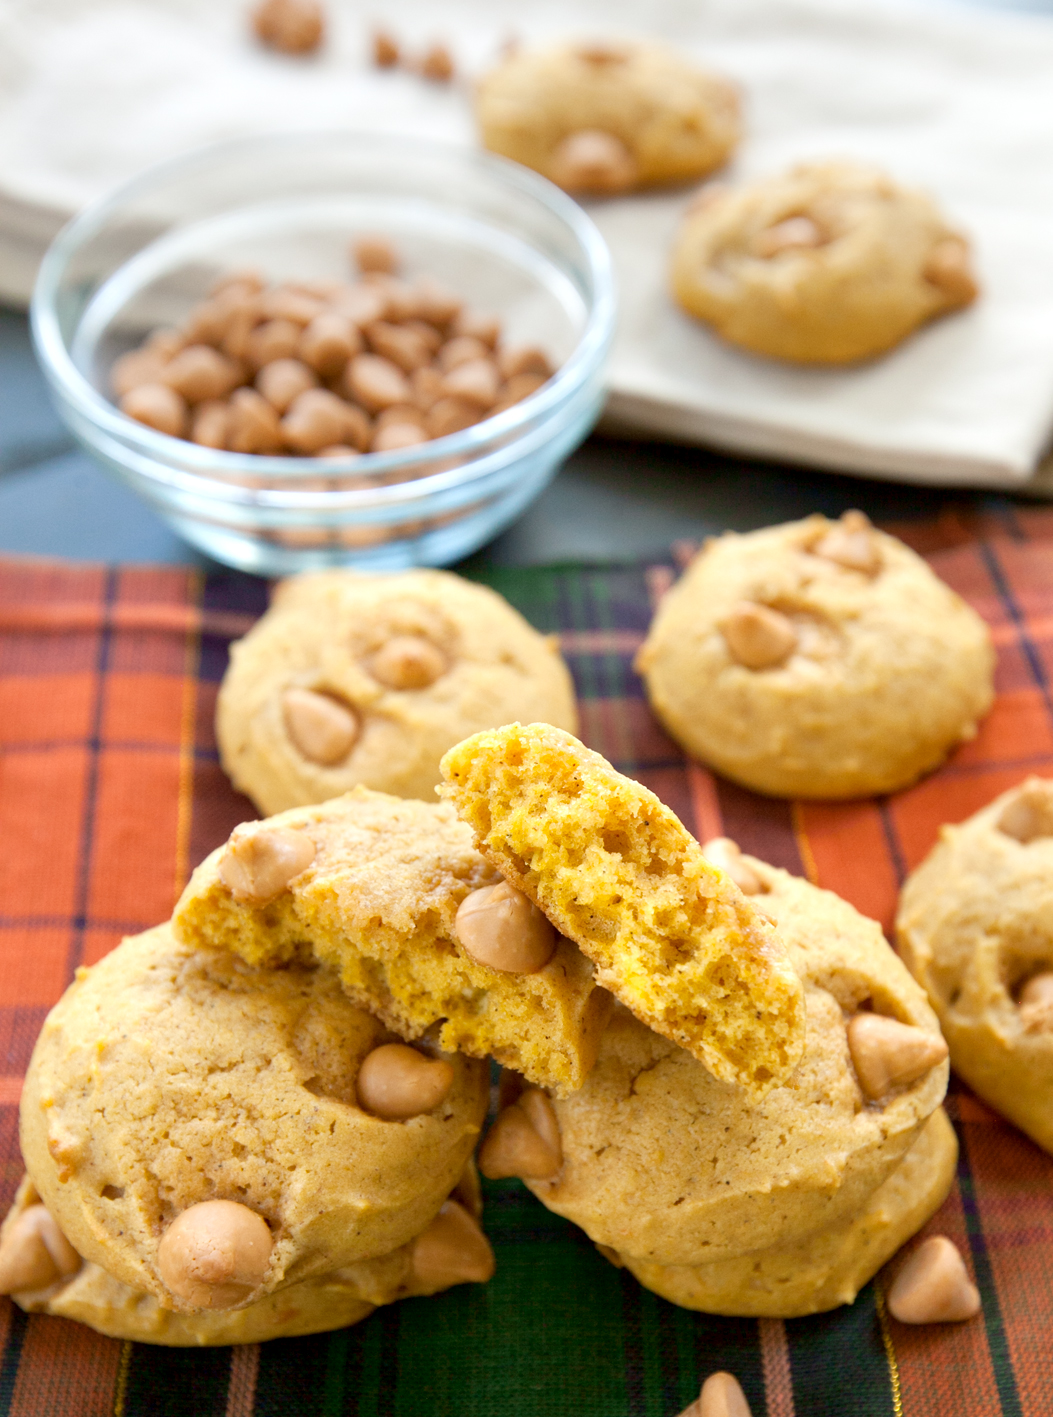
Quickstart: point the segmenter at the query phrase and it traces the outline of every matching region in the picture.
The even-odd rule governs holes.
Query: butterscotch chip
[[[479,421],[483,414],[479,406],[464,399],[444,396],[437,400],[430,408],[425,416],[425,428],[430,438],[435,439],[447,436],[473,425]]]
[[[299,357],[324,378],[333,378],[341,372],[350,358],[362,351],[363,343],[358,329],[346,315],[330,311],[316,315],[305,328],[299,344]]]
[[[404,325],[396,325],[381,320],[366,327],[366,335],[373,351],[391,361],[406,373],[411,373],[429,363],[432,352],[429,341],[418,331]]]
[[[389,359],[373,354],[360,354],[350,361],[346,375],[346,385],[351,396],[371,414],[391,405],[409,403],[411,399],[411,389],[403,371]]]
[[[471,845],[470,833],[448,806],[401,800],[361,788],[316,807],[298,808],[265,821],[254,829],[307,835],[316,847],[312,865],[265,905],[239,903],[220,876],[224,847],[196,870],[176,909],[173,928],[187,944],[231,950],[250,964],[283,966],[304,949],[337,971],[348,996],[410,1042],[435,1028],[440,1046],[480,1057],[490,1053],[541,1085],[563,1092],[578,1086],[588,1072],[609,1007],[609,997],[595,986],[592,967],[569,941],[560,941],[548,965],[530,974],[507,974],[476,962],[459,944],[455,920],[460,903],[473,891],[496,882],[495,874]]]
[[[539,376],[542,383],[550,377],[553,371],[547,356],[543,351],[532,345],[501,350],[497,356],[497,366],[502,380],[508,381],[519,375]]]
[[[430,46],[421,60],[420,71],[425,78],[438,82],[448,82],[454,75],[454,64],[449,49],[443,44],[437,43]]]
[[[1053,944],[1047,925],[1053,906],[1053,781],[1032,776],[958,824],[942,826],[937,843],[904,884],[896,924],[897,943],[904,961],[924,987],[939,1018],[954,1069],[983,1100],[1048,1151],[1053,1151]]]
[[[265,1269],[237,1260],[232,1274],[219,1254],[214,1279],[245,1286],[238,1302],[249,1302],[407,1244],[425,1228],[458,1180],[475,1144],[488,1100],[485,1068],[459,1055],[444,1058],[454,1077],[444,1101],[408,1126],[380,1124],[356,1106],[356,1084],[361,1064],[388,1038],[379,1022],[350,1003],[332,970],[290,961],[281,969],[252,969],[228,951],[181,946],[167,924],[126,941],[72,985],[45,1024],[26,1078],[22,1140],[26,1163],[38,1191],[78,1254],[123,1282],[183,1313],[204,1307],[199,1296],[173,1291],[162,1254],[163,1239],[179,1215],[233,1197],[252,1214],[259,1239],[269,1230],[273,1243]],[[64,1183],[47,1144],[58,1130],[79,1142],[79,1158]]]
[[[235,391],[230,400],[230,422],[228,436],[228,447],[234,452],[261,454],[277,454],[283,450],[283,439],[278,414],[271,404],[254,389],[243,388]]]
[[[198,405],[192,416],[190,435],[191,441],[203,446],[221,449],[226,448],[231,426],[231,411],[224,401],[208,401]]]
[[[970,1279],[960,1252],[947,1236],[932,1236],[921,1244],[898,1273],[889,1291],[888,1306],[893,1317],[905,1323],[959,1322],[976,1316],[981,1310],[980,1292]]]
[[[789,1077],[805,1046],[802,987],[772,929],[727,878],[709,863],[679,820],[651,792],[621,774],[567,733],[544,725],[514,725],[475,735],[444,755],[442,793],[474,831],[482,851],[511,883],[533,900],[562,934],[576,942],[597,967],[597,978],[652,1028],[686,1048],[719,1078],[759,1095]]]
[[[400,49],[397,41],[389,32],[382,30],[376,30],[373,35],[372,42],[372,55],[374,66],[382,68],[390,68],[398,64],[400,57]]]
[[[742,535],[728,534],[708,542],[660,605],[636,662],[654,711],[668,732],[690,753],[746,787],[775,796],[842,799],[899,790],[934,768],[960,743],[973,737],[993,698],[993,649],[986,624],[903,543],[873,528],[863,529],[877,570],[871,575],[844,564],[842,531],[854,540],[859,530],[816,516]],[[815,553],[837,531],[838,559]]]
[[[352,258],[360,271],[364,273],[372,273],[393,274],[399,267],[399,258],[392,244],[381,236],[362,236],[354,241],[351,246]]]
[[[475,335],[455,335],[442,346],[438,353],[437,362],[439,369],[444,373],[448,373],[461,364],[490,358],[490,347]]]
[[[289,446],[301,453],[313,453],[323,447],[340,442],[346,437],[353,441],[356,428],[349,418],[350,409],[346,402],[328,390],[314,388],[301,393],[294,399],[281,423],[282,436]]]
[[[544,385],[547,381],[542,375],[531,373],[521,373],[513,376],[501,387],[498,399],[491,412],[495,414],[524,400]]]
[[[279,414],[283,414],[300,394],[309,389],[317,387],[318,381],[315,372],[298,359],[287,358],[273,361],[263,366],[256,376],[255,384],[257,389]]]
[[[721,191],[704,205],[687,213],[672,252],[671,277],[675,297],[687,312],[709,323],[722,338],[759,354],[801,363],[842,364],[872,358],[894,347],[925,322],[969,303],[977,294],[965,240],[950,230],[934,203],[924,194],[899,187],[880,172],[856,163],[820,162],[801,165],[784,175]]]
[[[286,53],[297,54],[309,53],[317,49],[323,41],[325,30],[325,13],[317,0],[264,0],[253,13],[253,25],[257,35],[265,43]]]
[[[142,385],[163,383],[163,373],[171,357],[158,351],[140,348],[128,352],[117,359],[110,370],[110,383],[115,394],[119,397]]]
[[[257,325],[244,337],[245,361],[253,369],[258,369],[275,360],[293,358],[297,356],[302,332],[300,325],[291,321],[275,319]]]
[[[489,409],[497,401],[499,386],[497,371],[492,360],[483,358],[459,363],[443,377],[443,391],[445,396],[456,398],[475,405],[482,410]]]
[[[489,350],[493,350],[497,345],[501,331],[501,322],[496,316],[480,312],[467,307],[462,307],[450,324],[450,334],[456,338],[469,338],[476,339]]]
[[[135,420],[159,431],[175,437],[184,437],[187,421],[187,403],[177,391],[162,383],[136,385],[121,397],[118,405],[122,413]]]
[[[428,437],[418,420],[398,422],[389,422],[375,432],[371,445],[371,452],[389,452],[416,446],[428,442]]]
[[[738,141],[741,127],[737,94],[728,81],[701,71],[673,50],[654,44],[588,45],[569,43],[542,50],[514,52],[482,79],[476,92],[476,115],[485,146],[576,190],[616,192],[631,186],[690,181],[723,164]]]

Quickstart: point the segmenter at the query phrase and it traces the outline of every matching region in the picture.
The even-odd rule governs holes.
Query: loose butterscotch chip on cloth
[[[126,941],[91,969],[82,971],[46,1019],[29,1066],[21,1101],[20,1138],[26,1169],[45,1204],[77,1252],[129,1286],[178,1311],[239,1307],[315,1275],[396,1249],[428,1224],[456,1185],[477,1139],[488,1096],[485,1068],[466,1057],[450,1055],[451,1086],[432,1110],[396,1124],[371,1116],[356,1103],[356,1079],[367,1057],[391,1038],[381,1023],[349,1000],[335,972],[312,961],[289,961],[283,969],[255,968],[229,953],[179,941],[165,924]],[[257,1228],[265,1242],[224,1272],[210,1261],[202,1268],[193,1261],[194,1237],[182,1246],[176,1265],[217,1292],[213,1297],[196,1285],[171,1285],[164,1240],[175,1223],[217,1201]]]
[[[308,574],[283,581],[275,590],[270,609],[244,638],[234,644],[217,703],[216,730],[224,769],[265,815],[334,798],[357,785],[433,802],[442,753],[473,731],[529,716],[575,730],[577,714],[571,677],[554,640],[539,633],[496,592],[448,573],[429,569],[377,576],[341,570]]]
[[[933,850],[909,877],[902,891],[896,926],[899,949],[905,963],[926,990],[949,1045],[952,1066],[983,1099],[1046,1150],[1053,1153],[1053,780],[1034,777],[1005,793],[959,825],[945,825]]]
[[[536,170],[570,191],[608,195],[651,184],[696,180],[724,162],[738,141],[741,129],[738,93],[730,81],[703,71],[670,49],[655,44],[580,42],[538,51],[516,51],[485,76],[476,89],[476,114],[484,147]]]
[[[471,828],[484,855],[596,964],[598,980],[653,1029],[687,1048],[718,1077],[760,1094],[791,1074],[804,1047],[803,987],[770,925],[725,874],[706,860],[697,842],[652,792],[626,777],[568,733],[541,724],[511,725],[469,738],[443,757],[444,794]]]
[[[891,349],[928,320],[968,305],[978,294],[967,240],[948,225],[929,196],[900,187],[880,172],[858,164],[829,162],[805,164],[784,175],[705,194],[686,214],[671,253],[671,279],[674,296],[686,312],[707,322],[726,340],[759,354],[807,364],[844,364],[870,358]]]
[[[560,1096],[581,1085],[595,1058],[598,1041],[610,1009],[610,995],[598,987],[592,965],[569,939],[559,939],[548,961],[532,973],[508,972],[478,961],[458,939],[457,910],[471,893],[500,884],[500,877],[474,846],[471,831],[449,805],[405,800],[359,787],[342,797],[316,806],[294,809],[238,832],[195,871],[176,909],[173,922],[177,936],[191,944],[229,949],[256,966],[312,956],[335,969],[349,997],[405,1039],[417,1039],[437,1025],[440,1047],[481,1057],[489,1054]],[[226,880],[225,857],[248,833],[301,832],[315,847],[310,864],[276,893],[256,902],[234,892]]]
[[[985,622],[906,545],[872,526],[861,512],[847,512],[836,522],[817,516],[744,534],[728,533],[707,543],[661,603],[636,662],[655,713],[669,733],[690,753],[744,786],[777,796],[836,799],[890,792],[907,786],[934,767],[960,742],[970,739],[993,700],[994,649]]]

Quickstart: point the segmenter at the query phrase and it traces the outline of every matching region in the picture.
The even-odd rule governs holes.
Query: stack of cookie
[[[572,737],[574,701],[559,653],[491,593],[437,572],[396,577],[310,576],[291,584],[235,653],[219,704],[219,735],[227,770],[273,817],[243,825],[193,873],[170,922],[129,940],[77,979],[46,1021],[25,1081],[21,1137],[28,1175],[2,1231],[0,1286],[26,1308],[78,1318],[108,1335],[181,1345],[243,1342],[345,1326],[391,1300],[491,1276],[473,1156],[485,1120],[490,1058],[504,1065],[499,1111],[479,1154],[484,1175],[521,1178],[545,1205],[580,1224],[610,1260],[671,1301],[708,1312],[789,1317],[843,1304],[940,1205],[953,1179],[957,1143],[942,1109],[948,1054],[932,1007],[878,930],[843,901],[718,841],[701,848],[667,806]],[[990,690],[963,670],[949,701],[936,637],[909,617],[921,605],[940,618],[944,645],[989,673],[989,645],[962,606],[903,547],[862,524],[813,521],[716,544],[661,612],[644,655],[654,697],[672,724],[696,682],[666,661],[696,648],[716,723],[723,695],[798,706],[801,752],[782,745],[782,765],[796,780],[819,769],[805,751],[820,709],[842,734],[828,760],[843,775],[881,735],[873,716],[837,713],[844,700],[873,708],[873,637],[898,625],[903,692],[884,695],[901,714],[882,772],[912,778],[970,729]],[[915,1317],[966,1317],[976,1293],[946,1256],[911,1280]],[[779,756],[758,731],[755,763],[737,763],[742,779],[773,772]],[[789,640],[762,664],[755,645],[789,626]],[[519,704],[541,711],[550,723],[504,723]],[[907,710],[926,691],[943,715]],[[416,799],[439,782],[441,802]]]

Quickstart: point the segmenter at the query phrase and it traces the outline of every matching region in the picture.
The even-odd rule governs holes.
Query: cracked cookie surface
[[[894,347],[925,322],[969,304],[978,294],[967,239],[947,225],[933,201],[923,193],[904,189],[880,172],[857,164],[829,162],[803,165],[782,176],[701,194],[686,214],[672,250],[671,275],[674,296],[686,312],[709,323],[725,340],[757,353],[800,363],[845,364],[873,357]]]
[[[896,791],[936,767],[959,742],[971,738],[993,700],[994,652],[985,622],[904,544],[872,527],[857,512],[834,523],[820,516],[744,534],[728,533],[707,543],[661,603],[636,662],[653,708],[667,730],[684,748],[728,777],[765,794],[804,798],[844,798]],[[769,632],[769,621],[785,633],[781,641]]]
[[[689,1049],[718,1077],[759,1095],[793,1071],[805,1042],[801,984],[769,924],[724,873],[711,864],[678,818],[652,792],[623,775],[569,734],[542,724],[513,725],[473,736],[443,757],[444,795],[474,832],[479,848],[513,885],[532,899],[561,933],[576,942],[597,967],[597,979],[648,1025]]]
[[[523,717],[538,718],[572,730],[578,719],[571,680],[554,638],[541,635],[496,592],[443,571],[420,570],[383,576],[333,571],[297,576],[278,585],[270,609],[244,638],[234,644],[217,705],[216,726],[222,764],[232,781],[265,815],[333,798],[359,784],[403,797],[433,801],[442,753],[473,731]]]

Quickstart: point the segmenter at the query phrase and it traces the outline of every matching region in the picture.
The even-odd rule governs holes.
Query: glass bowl
[[[358,132],[268,136],[216,145],[156,167],[87,209],[62,231],[42,262],[30,312],[36,349],[64,420],[85,448],[156,506],[181,535],[217,560],[255,573],[274,574],[345,564],[380,570],[448,563],[471,552],[518,517],[589,430],[600,413],[616,308],[610,258],[602,238],[586,214],[557,188],[527,169],[483,152]],[[349,280],[349,241],[376,232],[393,240],[409,275],[432,275],[478,310],[501,317],[506,342],[542,346],[558,371],[529,398],[467,429],[408,449],[336,460],[220,452],[166,435],[125,417],[108,397],[108,372],[115,358],[159,325],[178,324],[222,274],[251,267],[271,282]]]

